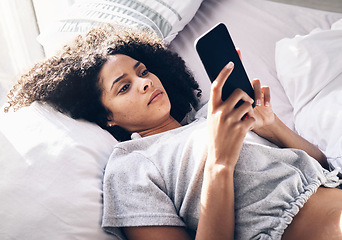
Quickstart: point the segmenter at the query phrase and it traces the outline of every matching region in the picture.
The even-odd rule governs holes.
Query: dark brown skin
[[[315,194],[310,197],[308,201],[295,217],[293,221],[285,231],[282,240],[300,240],[304,239],[317,240],[338,240],[342,239],[342,194],[340,189],[331,189],[320,187]]]

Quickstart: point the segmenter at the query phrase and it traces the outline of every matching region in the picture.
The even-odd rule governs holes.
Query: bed
[[[203,90],[202,105],[208,100],[210,84],[204,69],[194,49],[194,40],[218,22],[225,22],[237,47],[241,49],[243,63],[250,78],[260,78],[263,85],[270,85],[272,98],[271,102],[275,112],[289,127],[322,149],[328,157],[332,168],[337,169],[342,166],[342,128],[339,124],[342,120],[342,13],[337,13],[312,9],[262,0],[202,0],[164,1],[142,0],[129,1],[111,0],[88,0],[86,1],[67,1],[71,6],[60,18],[54,19],[48,26],[40,16],[55,16],[57,12],[45,13],[37,12],[38,22],[41,26],[41,33],[38,39],[43,46],[47,56],[51,56],[61,45],[99,22],[121,21],[131,25],[139,25],[153,29],[176,51],[184,58]],[[108,157],[117,141],[110,135],[99,127],[81,120],[76,121],[43,104],[36,103],[14,113],[0,115],[0,239],[124,239],[119,230],[116,235],[107,234],[101,228],[102,204],[102,178]]]

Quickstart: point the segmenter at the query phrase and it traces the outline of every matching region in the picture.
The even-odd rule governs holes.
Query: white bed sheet
[[[275,46],[276,42],[286,37],[293,37],[297,34],[306,34],[315,28],[329,29],[332,23],[342,18],[342,14],[323,11],[261,0],[205,0],[192,20],[176,38],[171,44],[171,47],[177,51],[184,59],[194,74],[203,91],[202,101],[205,102],[209,97],[210,82],[200,61],[194,48],[194,40],[218,22],[224,22],[227,26],[235,43],[236,47],[241,49],[243,62],[250,79],[259,78],[262,84],[270,86],[271,90],[271,102],[275,112],[282,121],[294,131],[293,109],[280,82],[278,81],[275,64]]]

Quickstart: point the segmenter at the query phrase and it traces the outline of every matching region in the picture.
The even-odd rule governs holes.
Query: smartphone
[[[242,63],[238,53],[226,26],[222,23],[219,23],[195,40],[195,47],[197,52],[212,83],[226,64],[231,61],[234,63],[234,68],[231,74],[226,81],[222,91],[222,101],[226,100],[236,88],[239,88],[246,92],[254,100],[254,91]],[[243,102],[242,99],[235,107],[239,107]]]

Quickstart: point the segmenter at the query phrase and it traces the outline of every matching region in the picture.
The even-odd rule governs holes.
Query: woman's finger
[[[252,104],[254,103],[254,99],[251,98],[247,93],[242,90],[238,88],[233,91],[233,93],[228,97],[227,101],[226,99],[227,104],[231,104],[233,108],[234,107],[238,104],[238,102],[242,100],[242,101],[247,102],[250,104]]]
[[[238,48],[236,48],[236,50],[240,58],[241,61],[242,59],[241,54],[241,50]]]
[[[254,115],[247,114],[245,118],[244,118],[242,122],[248,130],[253,130],[254,126],[255,126],[256,120],[254,116]]]
[[[270,95],[270,88],[268,87],[262,87],[262,91],[264,96],[264,106],[269,107],[270,105],[271,98]]]
[[[260,106],[262,101],[262,93],[260,81],[259,79],[254,79],[252,82],[252,84],[254,91],[255,104],[256,106]]]
[[[214,105],[218,104],[222,102],[221,97],[222,99],[222,89],[228,77],[231,73],[233,71],[234,65],[232,62],[229,62],[221,71],[213,83],[211,87],[211,94],[212,104]]]
[[[253,108],[251,103],[245,101],[245,102],[240,105],[239,107],[234,110],[234,112],[236,119],[244,119],[244,117],[248,115],[249,117],[253,117],[254,115]]]

